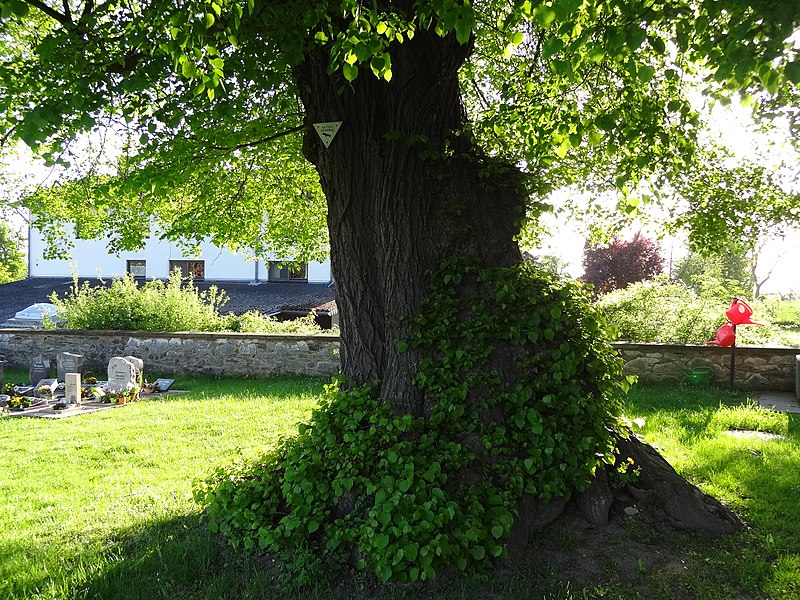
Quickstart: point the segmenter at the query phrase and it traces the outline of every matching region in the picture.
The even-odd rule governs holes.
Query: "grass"
[[[132,404],[125,407],[63,420],[0,418],[0,458],[4,467],[0,480],[0,599],[216,599],[377,597],[382,598],[719,598],[795,598],[800,596],[800,419],[757,409],[746,396],[732,396],[726,391],[671,387],[633,389],[627,415],[646,419],[641,433],[661,450],[678,470],[737,510],[749,526],[744,532],[716,541],[680,534],[661,535],[628,520],[627,527],[636,542],[682,554],[687,567],[676,574],[648,568],[641,558],[632,580],[621,576],[621,557],[604,558],[602,577],[588,585],[562,581],[554,568],[531,555],[487,582],[447,581],[424,592],[414,587],[376,588],[369,577],[353,573],[333,591],[323,585],[298,592],[264,556],[229,549],[222,539],[210,533],[191,497],[192,482],[237,456],[250,456],[294,430],[318,401],[323,382],[309,379],[282,379],[258,381],[195,379],[176,382],[176,387],[191,390],[190,394]],[[770,441],[729,436],[726,431],[739,428],[772,432],[786,437]],[[569,553],[580,551],[576,538],[565,535],[559,541]],[[6,380],[23,379],[23,372],[11,370]]]
[[[786,324],[794,324],[795,326],[800,325],[800,300],[781,300],[776,318],[776,322]]]
[[[749,525],[745,532],[713,542],[703,560],[710,568],[698,570],[701,575],[693,585],[700,586],[697,598],[732,598],[743,592],[756,597],[785,598],[800,598],[800,486],[800,415],[781,414],[758,408],[753,399],[723,391],[668,387],[635,389],[628,412],[631,418],[644,417],[645,425],[641,432],[649,443],[654,444],[677,470],[704,490],[734,509]],[[782,438],[763,439],[757,436],[735,437],[729,431],[764,431]],[[701,586],[704,578],[712,584],[708,589]],[[704,545],[699,543],[697,552],[704,552]]]

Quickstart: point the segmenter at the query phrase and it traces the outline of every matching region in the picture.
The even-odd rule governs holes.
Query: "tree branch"
[[[23,0],[29,5],[41,11],[63,25],[71,24],[71,17],[67,14],[60,13],[40,0]]]
[[[274,140],[290,134],[299,132],[305,129],[306,125],[299,125],[294,127],[257,140],[238,144],[231,146],[223,146],[215,145],[205,146],[205,150],[217,150],[229,152],[246,148],[254,147]],[[190,136],[186,139],[199,142],[205,141],[194,136]]]

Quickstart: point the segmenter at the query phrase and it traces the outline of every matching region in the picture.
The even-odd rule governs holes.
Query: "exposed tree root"
[[[634,482],[612,490],[608,476],[615,467],[599,469],[590,487],[571,498],[561,498],[544,502],[525,496],[520,503],[519,515],[509,541],[509,551],[512,556],[522,553],[536,532],[559,519],[571,501],[577,513],[591,526],[602,526],[608,524],[612,508],[621,509],[635,504],[638,510],[656,509],[657,518],[670,528],[715,537],[734,533],[742,528],[742,523],[731,510],[680,476],[656,450],[633,435],[626,437],[617,434],[617,465],[633,460],[632,468],[637,472]]]

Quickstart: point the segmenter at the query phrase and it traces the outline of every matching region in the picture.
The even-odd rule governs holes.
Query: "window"
[[[131,275],[135,278],[146,278],[146,260],[127,260],[127,265],[126,269],[127,273]]]
[[[269,262],[269,269],[268,280],[272,282],[281,282],[298,281],[307,282],[307,263],[283,263],[276,261]]]
[[[204,261],[200,260],[169,260],[169,268],[170,274],[174,269],[179,269],[182,277],[187,279],[190,277],[195,280],[204,280],[205,276],[205,270]]]

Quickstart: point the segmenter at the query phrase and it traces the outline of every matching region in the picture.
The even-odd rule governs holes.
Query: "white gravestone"
[[[81,377],[79,373],[65,373],[65,403],[69,405],[81,405]]]
[[[127,390],[137,385],[136,366],[124,357],[114,357],[109,361],[108,368],[108,375],[107,390],[113,393]]]
[[[143,373],[144,363],[142,359],[132,356],[125,356],[124,358],[134,365],[136,372],[136,383],[141,387],[143,383]]]

